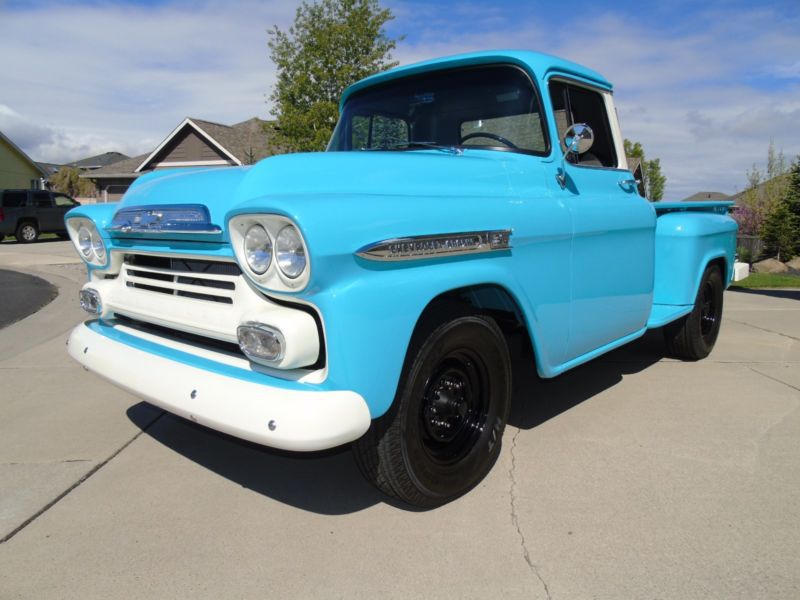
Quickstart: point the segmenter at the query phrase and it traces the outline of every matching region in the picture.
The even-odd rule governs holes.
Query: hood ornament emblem
[[[166,205],[164,206],[148,206],[124,208],[117,212],[107,230],[112,233],[182,234],[220,234],[223,228],[211,223],[208,208],[202,205]]]

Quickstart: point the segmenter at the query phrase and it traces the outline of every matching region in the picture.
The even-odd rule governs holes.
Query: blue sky
[[[387,29],[392,36],[406,35],[394,55],[403,64],[457,52],[495,48],[527,48],[560,55],[598,70],[615,84],[616,103],[625,136],[642,142],[649,156],[660,157],[668,180],[666,196],[679,199],[702,189],[733,193],[744,187],[747,168],[764,162],[770,139],[791,158],[800,151],[800,2],[614,2],[611,8],[596,2],[438,2],[410,0],[383,0],[396,16]],[[36,160],[63,162],[114,149],[133,155],[151,151],[186,115],[231,124],[255,116],[270,118],[267,96],[276,77],[266,49],[266,31],[270,26],[289,27],[298,3],[248,0],[238,2],[143,0],[132,2],[21,2],[0,0],[0,128]]]

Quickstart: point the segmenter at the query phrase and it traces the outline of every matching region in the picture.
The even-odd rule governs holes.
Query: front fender
[[[524,298],[506,262],[511,260],[510,253],[498,253],[482,257],[466,257],[394,264],[393,268],[360,269],[360,276],[344,279],[309,299],[321,310],[325,325],[329,362],[329,385],[335,388],[352,389],[366,399],[372,419],[387,412],[394,398],[412,334],[422,312],[433,299],[445,292],[471,285],[494,284],[506,289],[529,316],[533,314],[524,304]]]

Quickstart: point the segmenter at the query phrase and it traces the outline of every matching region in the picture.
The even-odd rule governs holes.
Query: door
[[[55,207],[50,193],[45,191],[33,191],[31,194],[31,203],[34,209],[34,213],[39,223],[39,231],[46,232],[58,230],[63,230],[65,227],[63,223],[63,212]]]
[[[571,256],[571,302],[568,361],[639,331],[645,327],[651,309],[654,267],[655,211],[648,201],[639,195],[635,184],[627,183],[632,175],[622,167],[627,164],[621,153],[622,144],[618,137],[615,116],[608,118],[613,106],[609,92],[560,78],[552,78],[548,85],[560,140],[570,124],[586,123],[593,129],[594,144],[583,154],[571,156],[565,164],[566,184],[563,189],[554,176],[550,179],[556,196],[562,198],[571,213],[573,233]],[[560,161],[555,161],[554,170],[560,167]]]

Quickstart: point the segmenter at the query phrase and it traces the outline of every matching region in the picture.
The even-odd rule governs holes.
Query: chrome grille
[[[192,258],[184,258],[135,254],[126,254],[123,259],[122,273],[126,286],[147,291],[191,298],[199,300],[228,304],[232,304],[237,282],[241,274],[241,270],[236,263]]]

